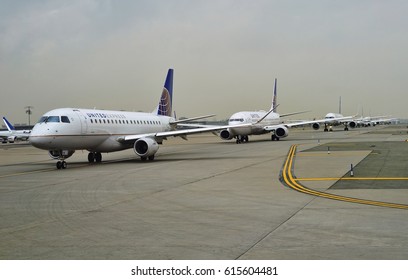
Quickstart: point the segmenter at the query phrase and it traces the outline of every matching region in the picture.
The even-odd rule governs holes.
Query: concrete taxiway
[[[192,136],[189,141],[176,138],[165,141],[153,162],[141,162],[131,150],[104,155],[102,164],[87,164],[87,152],[77,151],[68,161],[67,170],[57,170],[46,152],[24,144],[0,146],[0,259],[408,259],[408,209],[379,205],[382,202],[408,206],[407,128],[401,127],[376,127],[329,133],[311,131],[307,129],[292,130],[288,138],[271,142],[268,135],[250,138],[250,142],[238,145],[232,142],[225,142],[214,136],[205,134]],[[354,167],[354,177],[348,181],[351,163]],[[359,200],[376,201],[378,205],[368,205]],[[336,197],[354,198],[358,201],[344,201]],[[309,191],[303,192],[294,188],[297,184]],[[296,152],[290,153],[295,144]]]

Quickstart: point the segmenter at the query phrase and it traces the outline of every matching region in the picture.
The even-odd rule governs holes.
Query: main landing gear
[[[66,169],[67,165],[67,164],[64,160],[61,160],[57,161],[56,165],[57,169]]]
[[[88,155],[88,162],[91,163],[97,162],[98,163],[102,161],[102,156],[100,152],[90,152]]]
[[[154,157],[156,156],[152,155],[147,157],[146,156],[142,156],[141,159],[143,161],[147,161],[147,159],[151,161],[152,161],[156,158]]]
[[[271,137],[271,141],[279,141],[280,138],[274,134],[272,134]]]
[[[247,142],[249,141],[249,137],[247,135],[243,135],[239,136],[240,135],[236,136],[235,135],[236,141],[237,145],[238,144],[242,143]]]

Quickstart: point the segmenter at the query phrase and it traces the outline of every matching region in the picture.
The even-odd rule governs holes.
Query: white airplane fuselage
[[[279,114],[272,112],[264,119],[261,122],[257,123],[267,112],[265,111],[242,111],[234,114],[229,118],[228,125],[251,124],[250,126],[246,126],[233,128],[230,128],[231,133],[234,135],[258,135],[262,134],[269,133],[269,131],[265,131],[264,127],[268,125],[276,125],[280,123],[280,118]]]
[[[161,116],[149,113],[117,111],[85,109],[62,108],[47,112],[34,127],[32,131],[29,139],[32,145],[38,148],[46,150],[87,150],[91,152],[110,152],[128,149],[134,146],[130,143],[117,141],[121,137],[131,134],[139,134],[169,131],[172,129],[169,123],[175,119],[165,116]]]
[[[329,125],[339,125],[340,123],[339,121],[335,120],[331,121],[331,119],[345,118],[344,117],[342,114],[334,113],[328,113],[325,117],[326,121],[327,119],[326,123]]]

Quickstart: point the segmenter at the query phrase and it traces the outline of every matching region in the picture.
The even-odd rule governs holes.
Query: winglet
[[[169,69],[167,75],[162,93],[157,110],[156,114],[158,115],[165,116],[169,116],[170,118],[172,111],[172,107],[173,87],[173,77],[174,71],[173,69]]]
[[[279,105],[278,103],[277,105],[273,107],[261,118],[256,122],[254,123],[256,124],[260,123],[262,121],[271,113],[276,111],[276,109]]]
[[[277,103],[277,79],[275,78],[274,82],[273,95],[272,104],[270,110],[271,108],[272,112],[276,113]]]
[[[8,130],[10,131],[14,131],[15,129],[11,123],[4,117],[3,116],[3,120],[6,125]]]

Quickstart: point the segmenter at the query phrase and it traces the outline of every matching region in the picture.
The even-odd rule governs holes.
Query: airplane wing
[[[117,139],[118,142],[123,142],[134,141],[141,138],[147,138],[164,139],[171,136],[176,137],[180,137],[184,138],[188,135],[201,133],[208,132],[212,132],[221,130],[229,128],[240,127],[251,126],[251,124],[240,124],[236,125],[213,126],[196,128],[189,129],[175,130],[163,132],[150,133],[144,134],[134,135],[130,135],[122,136]]]
[[[355,116],[348,116],[346,117],[337,118],[325,119],[313,120],[307,121],[303,121],[288,123],[284,123],[277,125],[268,125],[264,127],[265,132],[266,131],[270,131],[274,130],[278,127],[283,125],[289,128],[293,127],[300,126],[317,123],[323,123],[335,121],[344,122],[353,120],[353,117]]]

